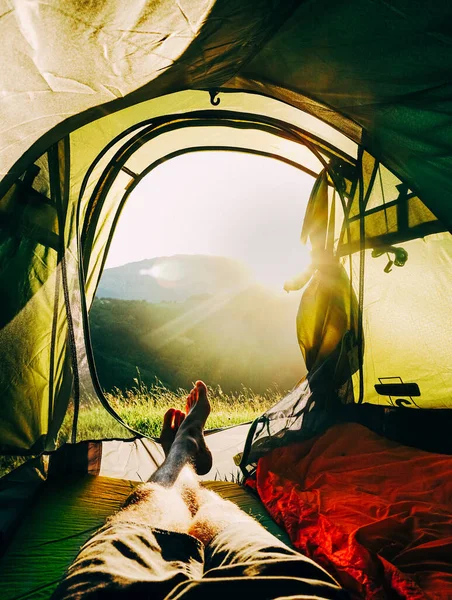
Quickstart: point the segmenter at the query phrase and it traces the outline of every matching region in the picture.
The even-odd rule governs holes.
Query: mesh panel
[[[103,403],[102,393],[93,380],[96,374],[91,372],[89,351],[86,346],[87,340],[85,335],[83,307],[79,287],[73,289],[71,296],[71,310],[75,336],[79,384],[79,391],[78,404],[73,404],[76,424],[70,439],[74,442],[86,440],[119,439],[128,439],[136,437],[136,433],[131,431],[116,418],[106,410],[107,402]],[[74,264],[74,268],[78,268],[78,264]]]
[[[316,369],[312,372],[278,403],[255,421],[250,430],[243,454],[240,458],[240,465],[246,476],[252,472],[258,459],[274,448],[283,446],[310,438],[323,432],[340,418],[342,403],[348,399],[343,396],[350,393],[350,377],[346,377],[346,383],[338,384],[337,375],[337,363],[344,359],[345,339],[343,344],[339,347]]]

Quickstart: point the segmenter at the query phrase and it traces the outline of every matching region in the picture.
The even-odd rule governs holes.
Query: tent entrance
[[[231,111],[214,111],[191,112],[185,115],[172,115],[153,120],[152,124],[135,126],[133,131],[128,131],[112,141],[98,156],[88,170],[81,188],[79,204],[79,218],[83,259],[87,289],[88,303],[92,294],[91,287],[97,285],[100,268],[90,265],[90,256],[95,255],[96,265],[102,265],[112,236],[102,236],[103,246],[95,244],[100,228],[114,230],[115,225],[110,220],[116,219],[128,197],[140,180],[160,164],[183,153],[215,150],[248,152],[271,157],[296,167],[316,177],[325,165],[332,162],[332,167],[342,174],[342,179],[346,184],[344,195],[350,193],[356,180],[356,159],[307,131],[293,125],[251,114],[238,114]],[[107,223],[106,216],[112,214],[112,207],[117,205],[118,209]],[[151,143],[158,138],[158,145]],[[86,194],[92,188],[91,196]],[[101,250],[100,260],[97,250]],[[171,135],[172,131],[179,135]]]
[[[81,262],[84,269],[84,283],[86,302],[84,310],[85,338],[88,347],[87,356],[93,376],[96,395],[103,400],[102,390],[97,380],[89,335],[88,310],[104,267],[109,248],[122,210],[136,186],[158,166],[183,154],[215,151],[248,153],[275,159],[297,168],[314,177],[318,176],[325,164],[332,163],[338,172],[354,176],[356,167],[354,159],[343,151],[299,128],[285,124],[274,119],[258,119],[255,115],[234,113],[226,111],[199,111],[182,115],[173,115],[145,125],[140,124],[113,142],[111,147],[100,153],[89,169],[85,178],[79,203]],[[342,176],[345,195],[352,189],[353,183]],[[266,147],[273,148],[274,152],[262,150]],[[92,190],[91,195],[87,195],[86,190]],[[93,179],[96,172],[96,183]],[[103,169],[99,175],[101,165]]]

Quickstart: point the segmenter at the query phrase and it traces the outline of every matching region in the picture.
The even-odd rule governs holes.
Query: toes
[[[197,380],[195,385],[196,385],[197,396],[198,400],[202,398],[203,399],[207,397],[207,387],[203,381],[199,380]]]
[[[162,430],[169,431],[176,433],[185,418],[185,414],[181,411],[177,409],[171,408],[166,411],[166,412],[163,418],[163,425]]]
[[[185,411],[187,415],[190,411],[192,407],[195,402],[194,395],[194,391],[193,389],[187,398],[185,410]]]
[[[175,411],[174,420],[174,427],[177,431],[185,418],[185,414],[182,411],[178,410]]]
[[[163,418],[163,428],[172,428],[172,424],[174,416],[175,410],[174,408],[169,408],[166,412]]]

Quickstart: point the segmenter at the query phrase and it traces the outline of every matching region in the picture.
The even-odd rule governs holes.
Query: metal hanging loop
[[[218,90],[212,89],[214,90],[209,90],[210,100],[211,104],[214,106],[218,106],[220,103],[220,99],[221,98],[217,97],[219,93]]]

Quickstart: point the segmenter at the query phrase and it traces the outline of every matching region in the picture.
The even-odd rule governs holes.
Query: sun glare
[[[140,269],[140,275],[147,275],[157,279],[162,282],[176,282],[182,278],[183,274],[178,263],[160,263],[162,264],[157,264],[148,269]]]
[[[107,268],[145,259],[183,254],[201,254],[231,257],[244,263],[254,275],[256,281],[276,291],[282,289],[285,280],[305,270],[311,261],[309,251],[300,242],[300,233],[309,194],[314,180],[301,171],[273,159],[231,152],[206,152],[183,155],[159,166],[144,179],[130,197],[119,222],[107,260]],[[175,264],[162,263],[143,270],[142,274],[154,277],[163,283],[174,284],[182,275]]]

